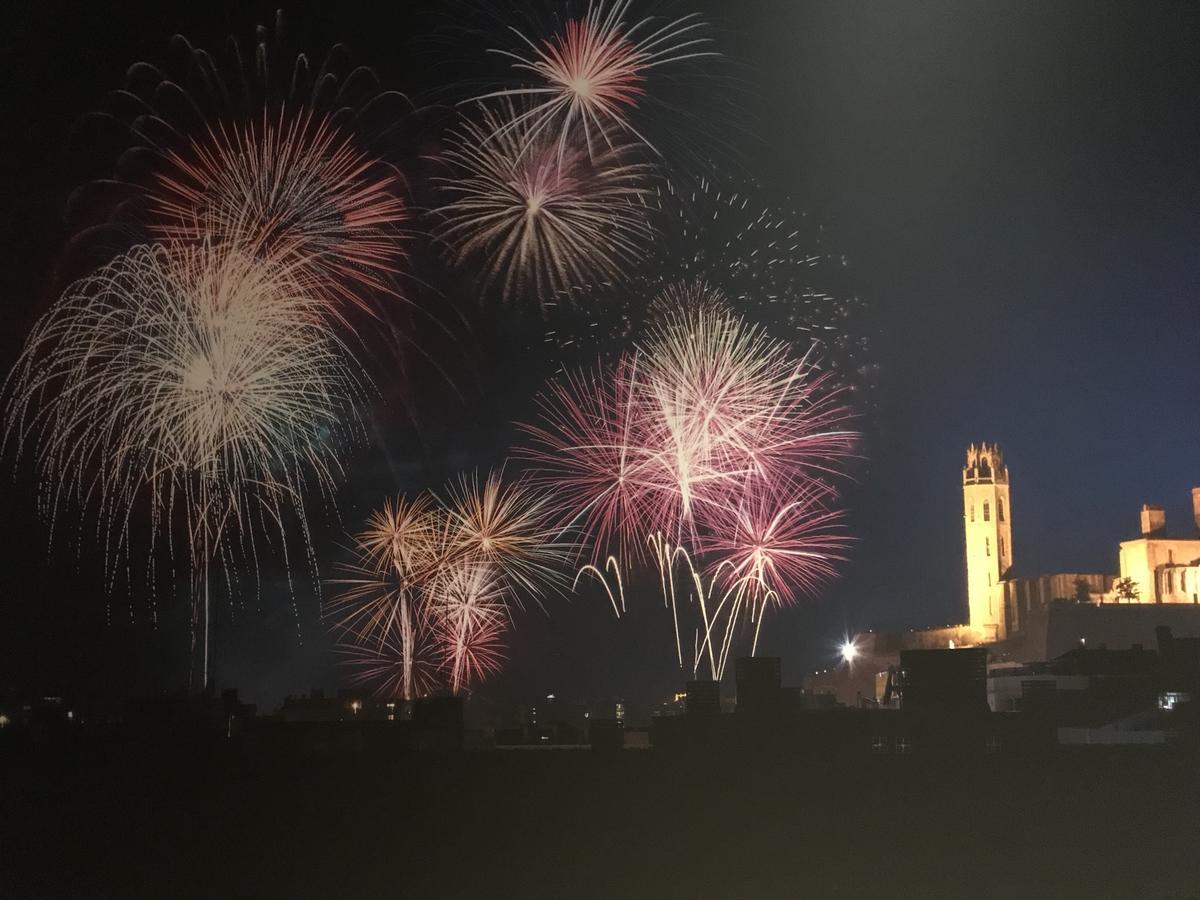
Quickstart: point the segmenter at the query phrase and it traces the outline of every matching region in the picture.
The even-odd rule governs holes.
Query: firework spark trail
[[[40,506],[53,524],[71,505],[94,512],[111,582],[119,559],[130,554],[134,511],[144,505],[150,510],[149,555],[162,538],[174,556],[172,530],[178,514],[184,520],[196,608],[204,607],[203,682],[208,673],[209,565],[235,555],[248,543],[257,559],[254,537],[262,522],[286,544],[284,521],[288,512],[305,522],[304,493],[313,484],[329,499],[341,472],[336,451],[340,438],[355,433],[354,403],[362,396],[361,381],[342,342],[323,325],[322,303],[309,295],[284,267],[225,248],[204,245],[189,248],[137,247],[71,287],[34,328],[6,385],[5,447],[32,458],[39,475]]]
[[[589,4],[584,17],[566,21],[562,30],[538,42],[511,28],[524,46],[522,51],[496,50],[491,51],[512,60],[514,70],[530,74],[537,80],[532,86],[496,91],[475,99],[520,97],[533,101],[531,106],[491,132],[498,135],[520,129],[528,140],[547,136],[562,149],[580,132],[589,155],[611,146],[617,134],[631,135],[656,153],[653,143],[633,124],[632,113],[646,94],[646,80],[655,69],[717,54],[705,48],[712,40],[701,33],[706,25],[696,13],[660,24],[650,17],[631,23],[625,19],[632,0],[616,0],[608,6],[602,1]]]
[[[592,564],[586,564],[579,569],[572,584],[572,591],[576,590],[580,579],[585,574],[591,574],[598,580],[605,589],[615,614],[619,619],[627,610],[625,600],[623,581],[621,575],[621,565],[618,558],[610,555],[606,560],[603,570]],[[617,588],[617,594],[613,593],[607,577],[610,572],[614,578]]]
[[[533,294],[540,301],[558,292],[568,292],[598,280],[617,278],[638,257],[651,233],[646,221],[645,204],[649,194],[649,166],[631,160],[628,146],[613,145],[590,157],[577,142],[568,141],[559,146],[530,133],[526,127],[499,128],[514,114],[511,106],[479,106],[479,121],[466,120],[451,137],[443,159],[452,174],[437,181],[450,199],[437,211],[441,221],[435,233],[449,248],[456,265],[472,259],[482,260],[484,289],[496,285],[505,301],[522,294]]]
[[[531,598],[540,605],[546,591],[565,589],[565,565],[573,548],[562,542],[540,494],[522,482],[506,484],[498,471],[484,477],[462,477],[440,497],[425,493],[410,501],[401,498],[370,517],[366,528],[356,537],[356,562],[346,567],[340,591],[326,603],[325,614],[342,647],[362,647],[379,692],[412,700],[442,679],[455,694],[498,670],[503,662],[503,637],[514,622],[512,610]],[[349,650],[351,662],[360,658]]]

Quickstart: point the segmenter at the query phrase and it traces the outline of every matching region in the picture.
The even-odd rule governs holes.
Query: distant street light
[[[859,650],[853,639],[846,639],[841,646],[841,656],[844,662],[851,665],[859,655]]]

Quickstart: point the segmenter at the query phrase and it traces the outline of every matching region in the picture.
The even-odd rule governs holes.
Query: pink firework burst
[[[661,67],[715,54],[704,48],[711,40],[701,34],[706,24],[694,13],[665,23],[648,17],[632,23],[625,19],[632,0],[617,0],[609,5],[602,1],[590,4],[582,17],[567,20],[561,30],[538,42],[513,29],[527,49],[523,52],[500,50],[493,51],[512,60],[514,69],[534,76],[535,84],[496,92],[485,96],[521,96],[533,98],[534,105],[520,116],[517,123],[527,122],[535,135],[550,131],[563,143],[576,127],[582,131],[589,153],[609,143],[613,134],[630,133],[651,149],[655,148],[635,127],[630,115],[645,94],[648,74]]]
[[[690,285],[660,297],[661,320],[640,352],[597,374],[569,377],[549,387],[542,397],[542,422],[525,428],[534,445],[523,454],[535,465],[534,482],[546,488],[563,521],[577,527],[592,555],[580,571],[602,581],[617,616],[625,610],[621,571],[628,548],[652,547],[666,604],[672,612],[676,653],[683,666],[687,616],[693,616],[694,671],[704,664],[719,678],[745,621],[754,623],[753,653],[768,605],[783,605],[832,579],[849,543],[836,502],[838,482],[858,441],[838,391],[812,358],[794,359],[783,346],[732,313],[704,285]]]
[[[627,553],[642,554],[644,537],[660,517],[664,499],[672,507],[670,486],[654,480],[653,452],[646,443],[645,414],[637,378],[636,357],[625,357],[612,370],[570,375],[551,384],[540,399],[542,423],[522,426],[533,445],[517,452],[536,465],[534,483],[548,489],[560,526],[585,534],[593,563],[612,553],[624,558]]]
[[[850,540],[842,528],[843,513],[826,505],[832,493],[818,485],[786,485],[779,491],[751,481],[747,484],[740,501],[734,505],[718,504],[706,505],[703,510],[705,536],[702,545],[705,557],[715,562],[709,567],[719,582],[764,602],[769,593],[778,606],[793,602],[797,593],[814,595],[822,584],[835,577],[837,564],[844,559]]]

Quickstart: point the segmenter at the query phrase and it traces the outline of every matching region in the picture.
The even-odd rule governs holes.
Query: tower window
[[[991,556],[990,538],[985,537],[985,555],[989,557]]]
[[[999,541],[999,553],[1002,558],[1005,554],[1005,545],[1004,538],[1000,536]]]
[[[985,501],[983,505],[983,521],[990,521],[990,504]]]
[[[1002,498],[997,499],[997,507],[998,521],[1003,522],[1005,521],[1005,511],[1004,502]]]
[[[974,504],[970,504],[970,515],[969,517],[971,522],[975,522],[975,509]]]

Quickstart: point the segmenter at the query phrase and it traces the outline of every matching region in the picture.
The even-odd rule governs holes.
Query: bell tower
[[[977,632],[981,641],[993,641],[1005,638],[1002,579],[1012,565],[1011,514],[1008,472],[998,445],[984,443],[968,447],[963,475],[965,549],[970,626]]]

